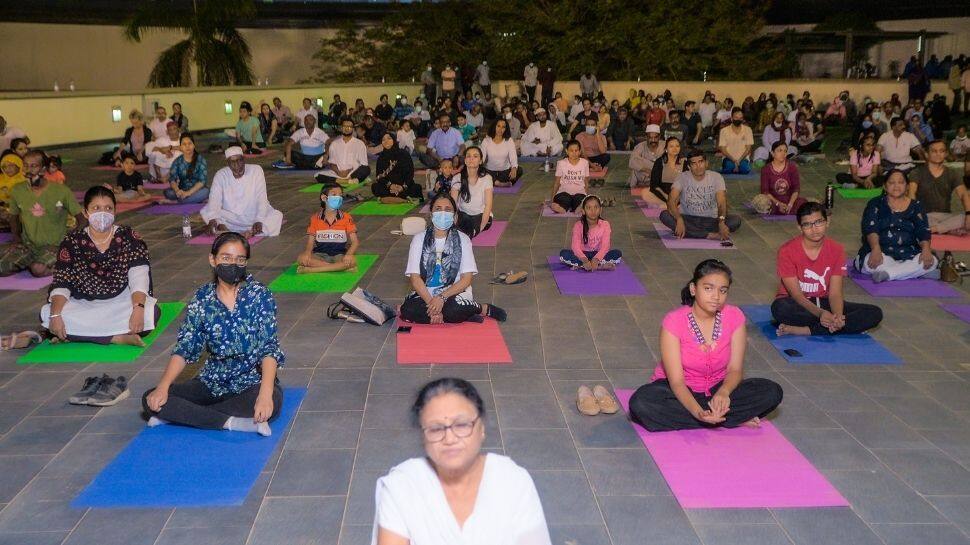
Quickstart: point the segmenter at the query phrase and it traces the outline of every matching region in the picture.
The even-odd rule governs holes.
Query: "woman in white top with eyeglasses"
[[[377,481],[375,519],[371,545],[552,545],[537,490],[528,472],[506,457],[481,451],[485,435],[483,401],[473,385],[463,379],[443,378],[427,383],[419,392],[412,408],[412,415],[423,436],[426,457],[406,460]]]

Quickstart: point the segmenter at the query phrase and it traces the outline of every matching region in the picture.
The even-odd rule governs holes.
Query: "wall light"
[[[224,106],[226,116],[227,115],[231,115],[233,112],[233,105],[231,100],[226,100]]]
[[[113,106],[111,110],[111,117],[113,122],[116,123],[120,122],[122,118],[122,110],[120,106]]]
[[[317,107],[322,109],[324,106],[324,102],[322,97],[317,97],[316,99],[316,103]]]

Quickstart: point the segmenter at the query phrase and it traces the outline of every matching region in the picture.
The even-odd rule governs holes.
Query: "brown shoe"
[[[618,412],[620,408],[619,404],[606,388],[601,385],[596,385],[593,390],[593,395],[598,406],[601,412],[605,414],[614,414]]]
[[[600,413],[601,409],[593,393],[588,386],[582,385],[577,392],[577,407],[582,414],[589,416],[595,416]]]

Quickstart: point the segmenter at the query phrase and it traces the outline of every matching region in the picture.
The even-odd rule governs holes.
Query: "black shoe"
[[[98,390],[104,380],[109,378],[107,374],[105,374],[101,377],[90,376],[86,378],[81,390],[73,395],[69,399],[69,403],[76,405],[88,405],[90,399]]]
[[[127,380],[124,376],[120,376],[116,379],[105,376],[100,385],[96,393],[89,398],[87,404],[93,406],[112,406],[129,397],[130,393],[127,386]]]
[[[496,321],[503,322],[507,320],[507,314],[505,310],[492,304],[488,304],[488,308],[486,312],[486,316],[490,317],[496,320]]]

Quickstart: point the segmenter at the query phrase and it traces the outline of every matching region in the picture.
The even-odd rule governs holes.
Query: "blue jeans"
[[[565,249],[560,252],[560,261],[565,264],[572,267],[578,267],[582,266],[582,262],[571,249]],[[611,249],[603,257],[602,262],[616,264],[620,262],[622,257],[621,251],[617,249]],[[590,260],[596,255],[597,251],[583,251],[588,261]]]
[[[201,203],[206,201],[209,194],[209,190],[207,187],[203,187],[191,195],[188,196],[183,199],[178,199],[175,191],[170,188],[164,190],[163,194],[166,199],[180,202],[185,204],[196,203]]]
[[[738,171],[734,173],[735,166],[736,166],[734,161],[725,158],[722,162],[721,173],[724,174],[748,174],[752,171],[749,159],[742,159],[738,165]]]

